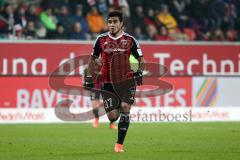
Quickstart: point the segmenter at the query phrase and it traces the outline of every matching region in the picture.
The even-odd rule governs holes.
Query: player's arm
[[[138,70],[134,73],[134,77],[136,81],[137,85],[142,85],[143,81],[142,83],[143,80],[142,79],[143,72],[145,68],[145,61],[143,57],[142,51],[139,45],[139,44],[136,39],[133,38],[133,42],[131,50],[132,55],[137,59],[139,64],[138,66]]]
[[[94,44],[93,51],[89,59],[88,63],[88,67],[86,71],[86,75],[83,77],[85,77],[84,84],[85,87],[93,88],[94,86],[94,79],[93,81],[94,70],[95,60],[99,57],[101,52],[101,48],[99,39],[98,37]]]
[[[142,71],[143,72],[145,68],[145,61],[143,57],[139,57],[138,59],[139,65],[138,66],[138,70]]]
[[[92,55],[91,55],[88,62],[87,74],[86,72],[87,75],[85,76],[92,77],[94,73],[94,66],[96,58],[96,56]]]

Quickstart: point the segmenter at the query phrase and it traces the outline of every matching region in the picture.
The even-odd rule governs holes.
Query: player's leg
[[[107,116],[110,121],[109,126],[110,129],[117,129],[117,126],[115,124],[115,120],[116,122],[120,115],[119,110],[119,109],[115,109],[107,112]]]
[[[99,100],[92,100],[91,103],[92,103],[93,111],[94,118],[97,119],[99,118],[99,108],[100,104]]]
[[[114,109],[110,111],[106,111],[107,116],[110,122],[109,127],[111,129],[117,129],[117,125],[116,127],[115,123],[118,119],[120,115],[118,107],[117,109]],[[104,106],[105,108],[107,107],[105,106]]]
[[[115,152],[124,152],[123,148],[123,144],[129,127],[130,121],[130,114],[131,106],[134,102],[135,92],[136,89],[135,84],[130,81],[129,82],[130,85],[131,83],[133,84],[127,87],[129,88],[125,88],[123,89],[122,85],[118,86],[117,85],[116,90],[121,90],[121,93],[120,91],[118,92],[120,95],[122,99],[121,99],[122,101],[120,111],[120,119],[118,125],[118,136],[117,143],[116,143],[114,148]],[[123,85],[126,86],[124,83]]]
[[[131,105],[124,102],[122,102],[121,110],[120,114],[120,118],[118,126],[118,138],[117,143],[119,144],[123,144],[126,134],[128,130],[129,124],[130,122],[129,117],[131,106]]]
[[[124,152],[123,148],[123,144],[129,127],[130,121],[129,115],[130,113],[131,105],[127,103],[123,102],[122,103],[120,115],[120,119],[118,125],[118,132],[117,143],[115,144],[114,151],[117,152]]]
[[[118,120],[119,116],[120,116],[119,109],[115,109],[107,112],[107,116],[110,121],[110,123],[112,123]]]
[[[99,110],[100,102],[98,96],[97,97],[96,93],[93,93],[91,96],[91,101],[93,109],[92,111],[93,111],[94,118],[95,118],[93,123],[93,127],[96,128],[98,128],[99,124]]]
[[[99,124],[99,111],[102,104],[100,101],[100,95],[95,94],[95,97],[94,94],[91,95],[91,99],[93,110],[93,114],[95,118],[94,123],[93,121],[93,126],[94,128],[98,128]],[[107,115],[110,121],[109,126],[110,129],[117,129],[117,125],[116,127],[115,122],[118,119],[119,115],[119,109],[117,109],[107,112]]]
[[[93,121],[93,126],[94,128],[98,128],[99,124],[99,116],[100,100],[100,92],[92,92],[91,97],[92,104],[93,110],[93,114],[95,118],[94,123]],[[99,75],[95,81],[95,87],[96,89],[100,89],[101,87],[101,79]]]
[[[120,104],[117,104],[119,103],[114,101],[119,101],[120,103],[120,100],[116,94],[111,84],[107,83],[102,86],[102,91],[105,91],[102,94],[103,102],[105,111],[106,111],[107,116],[110,121],[110,124],[114,123],[119,117],[120,115],[119,110]],[[111,94],[116,95],[113,97]],[[119,106],[116,106],[114,105],[118,105]],[[110,94],[108,93],[112,93]]]
[[[109,126],[109,128],[114,130],[118,129],[118,128],[115,123],[115,121],[110,122],[112,121],[110,121]]]

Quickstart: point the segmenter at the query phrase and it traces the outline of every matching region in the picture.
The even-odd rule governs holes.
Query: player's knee
[[[115,121],[119,118],[120,114],[116,112],[111,112],[107,113],[107,115],[110,121]]]
[[[131,108],[131,105],[124,102],[122,102],[121,111],[122,112],[130,112]]]

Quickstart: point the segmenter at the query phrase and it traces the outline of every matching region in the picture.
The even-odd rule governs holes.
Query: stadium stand
[[[124,22],[126,32],[133,34],[138,40],[167,41],[240,41],[240,0],[146,0],[95,0],[10,0],[0,0],[0,39],[63,39],[86,40],[94,40],[98,34],[107,31],[107,27],[105,21],[108,11],[116,9],[122,10],[125,18]]]

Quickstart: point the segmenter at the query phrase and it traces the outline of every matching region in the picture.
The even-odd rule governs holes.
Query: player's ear
[[[123,21],[120,22],[121,28],[123,28]]]

